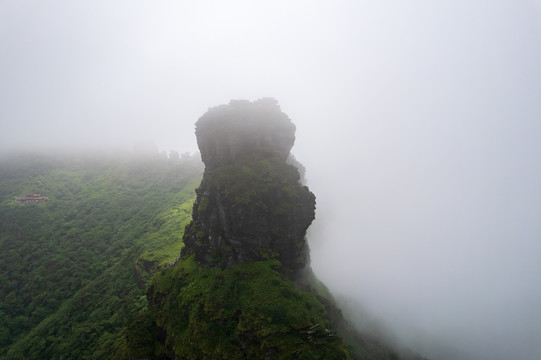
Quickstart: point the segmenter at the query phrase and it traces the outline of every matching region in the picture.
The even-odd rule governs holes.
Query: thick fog
[[[297,140],[292,152],[307,168],[308,185],[318,198],[317,218],[310,230],[313,269],[343,303],[344,312],[362,328],[384,332],[396,345],[410,348],[431,359],[541,359],[541,0],[378,1],[374,0],[345,1],[42,1],[6,0],[0,2],[0,150],[24,149],[125,148],[144,141],[162,150],[197,151],[193,124],[208,108],[237,99],[275,98],[297,126]]]

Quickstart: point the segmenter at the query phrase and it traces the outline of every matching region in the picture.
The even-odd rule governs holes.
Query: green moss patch
[[[152,354],[136,354],[140,356],[172,356],[184,359],[198,359],[202,357],[215,359],[236,359],[272,357],[278,359],[347,359],[349,355],[343,343],[328,327],[325,308],[313,293],[299,290],[277,271],[281,264],[276,260],[243,263],[227,269],[213,268],[199,268],[193,258],[189,257],[172,268],[162,271],[155,276],[148,291],[150,305],[147,311],[156,322],[151,325],[160,330],[149,330],[141,333],[165,333],[165,337],[154,346]],[[137,343],[145,339],[131,339]]]

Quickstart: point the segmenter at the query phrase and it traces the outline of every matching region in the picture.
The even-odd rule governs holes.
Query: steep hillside
[[[393,350],[370,337],[359,334],[343,317],[332,296],[311,270],[308,243],[304,235],[315,215],[315,196],[301,182],[303,168],[289,153],[295,139],[295,126],[272,98],[253,102],[237,101],[211,109],[196,124],[196,134],[205,168],[197,157],[150,154],[108,155],[11,154],[0,158],[0,359],[368,359],[383,360],[400,358]]]
[[[132,316],[147,305],[143,290],[152,271],[178,257],[182,244],[180,240],[184,227],[190,220],[195,188],[201,177],[202,169],[200,161],[192,158],[172,159],[157,155],[59,155],[11,154],[0,159],[0,358],[13,359],[94,358],[109,358],[122,337],[121,331]],[[14,197],[28,193],[39,193],[49,199],[42,203],[15,203]]]
[[[254,102],[237,101],[211,109],[196,122],[196,134],[205,170],[193,209],[193,220],[186,228],[183,238],[185,246],[177,264],[154,275],[147,292],[149,304],[127,328],[125,359],[398,359],[397,355],[389,348],[364,338],[348,325],[325,287],[316,278],[309,267],[309,251],[305,236],[306,230],[314,218],[315,197],[300,181],[299,171],[287,162],[295,137],[295,127],[273,99],[265,99]]]

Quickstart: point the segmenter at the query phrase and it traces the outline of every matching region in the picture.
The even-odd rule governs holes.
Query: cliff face
[[[193,254],[197,262],[205,267],[220,266],[230,267],[238,263],[275,258],[281,262],[283,272],[291,278],[309,262],[309,253],[305,238],[306,230],[314,218],[315,197],[307,188],[299,183],[299,173],[295,167],[285,163],[295,139],[295,126],[279,108],[274,99],[264,99],[255,102],[237,101],[210,109],[196,124],[197,140],[206,168],[193,210],[193,222],[186,228],[184,239],[185,247],[182,252],[183,259]]]
[[[186,227],[183,239],[185,245],[179,263],[155,273],[147,290],[148,307],[136,316],[126,331],[125,358],[132,359],[377,359],[385,360],[398,358],[386,347],[362,337],[346,322],[325,286],[319,282],[309,268],[302,272],[310,260],[304,233],[314,218],[315,197],[306,187],[299,184],[299,170],[286,162],[295,138],[295,127],[272,98],[254,102],[238,101],[211,109],[196,123],[197,139],[206,168],[194,205],[192,222]],[[342,335],[349,340],[348,346],[342,339]]]
[[[286,160],[295,140],[295,126],[285,113],[281,112],[276,100],[269,97],[252,102],[244,100],[233,100],[227,105],[213,107],[196,122],[196,137],[203,161],[207,168],[214,168],[233,163],[252,154],[256,153],[264,157],[271,157]]]
[[[236,101],[209,110],[196,124],[197,139],[206,168],[194,205],[192,222],[186,227],[183,239],[185,245],[178,263],[155,274],[147,291],[148,307],[137,316],[127,329],[125,358],[193,359],[350,359],[346,345],[333,332],[326,308],[314,291],[297,289],[292,281],[308,263],[308,249],[305,238],[305,231],[314,218],[315,197],[308,189],[300,184],[298,168],[286,163],[295,138],[295,127],[272,98],[254,102]]]

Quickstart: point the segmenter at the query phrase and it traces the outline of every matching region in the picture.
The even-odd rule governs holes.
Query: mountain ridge
[[[332,295],[312,272],[305,232],[314,217],[315,197],[301,182],[305,169],[289,153],[295,138],[295,126],[271,98],[255,102],[237,101],[214,108],[204,120],[222,121],[224,109],[233,125],[216,132],[207,122],[202,141],[206,147],[202,154],[209,164],[203,173],[198,156],[182,158],[155,153],[138,153],[133,155],[13,154],[0,158],[0,302],[0,359],[50,359],[55,358],[110,359],[260,359],[399,359],[399,355],[389,347],[369,336],[361,335],[345,320]],[[27,193],[40,193],[50,200],[34,204],[17,204],[15,197]],[[235,122],[244,136],[234,135]],[[205,139],[205,130],[218,141]],[[246,120],[254,122],[245,129],[241,123]],[[234,150],[227,151],[228,144],[233,144]],[[271,124],[274,117],[278,118],[278,124]]]
[[[315,196],[300,181],[299,171],[287,162],[295,137],[295,127],[273,98],[254,101],[236,101],[210,109],[196,124],[197,139],[206,168],[194,204],[192,222],[186,226],[183,239],[185,244],[178,262],[170,268],[159,271],[153,278],[146,293],[149,305],[129,327],[126,358],[135,359],[353,359],[399,359],[392,349],[360,335],[344,318],[330,293],[312,272],[309,262],[309,251],[305,236],[306,230],[314,218]]]

